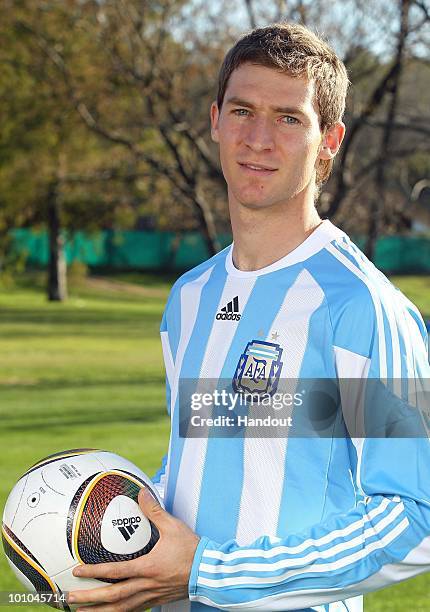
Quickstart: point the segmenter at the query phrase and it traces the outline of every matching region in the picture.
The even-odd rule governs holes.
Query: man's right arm
[[[170,414],[171,387],[174,368],[172,353],[170,346],[165,315],[163,317],[160,328],[160,332],[166,376],[166,402],[167,412]],[[162,501],[164,501],[165,484],[166,476],[166,468],[168,460],[168,453],[166,453],[162,460],[162,464],[160,468],[153,477],[152,481]]]

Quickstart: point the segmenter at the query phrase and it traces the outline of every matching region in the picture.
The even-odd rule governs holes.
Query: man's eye
[[[288,124],[292,125],[300,123],[299,122],[299,120],[294,117],[290,116],[283,116],[281,119],[282,122]]]
[[[234,109],[233,112],[236,116],[243,117],[248,115],[249,113],[250,112],[246,109],[240,108],[238,109]]]

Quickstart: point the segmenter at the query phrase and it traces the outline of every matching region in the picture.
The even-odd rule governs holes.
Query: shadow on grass
[[[143,286],[152,287],[164,284],[170,287],[186,270],[160,270],[150,271],[128,270],[115,270],[111,268],[98,267],[91,269],[88,275],[90,279],[94,277],[104,278],[108,280],[128,282]],[[47,279],[47,272],[42,269],[32,268],[18,275],[16,279],[16,286],[33,290],[40,292],[46,291]],[[69,285],[73,285],[74,279],[69,277]]]
[[[54,380],[42,380],[33,385],[17,384],[0,384],[0,397],[8,392],[17,392],[27,394],[36,394],[39,392],[54,391],[81,388],[84,392],[84,388],[99,387],[123,387],[127,386],[140,387],[144,393],[148,386],[164,387],[166,378],[163,374],[157,375],[153,373],[147,375],[143,374],[137,378],[126,378],[113,381],[109,378],[80,379],[72,380],[69,378],[57,378]]]
[[[17,420],[16,415],[14,419],[2,418],[2,433],[5,434],[18,431],[23,432],[33,431],[37,429],[45,432],[53,428],[67,428],[83,426],[101,426],[117,424],[133,423],[146,424],[160,422],[164,421],[168,418],[163,407],[159,405],[154,405],[150,406],[146,405],[145,407],[123,407],[119,409],[103,410],[94,412],[90,409],[84,414],[74,414],[70,412],[60,415],[44,415],[42,419],[40,414],[33,419],[26,418],[21,421]]]
[[[158,287],[161,283],[171,287],[177,279],[184,273],[184,271],[178,270],[172,271],[162,270],[154,272],[122,271],[113,272],[111,269],[97,268],[94,272],[94,276],[104,278],[111,280],[115,280],[132,283],[142,286],[149,287]]]
[[[171,287],[180,275],[179,273],[158,273],[150,274],[130,273],[116,274],[108,271],[104,273],[98,269],[97,274],[77,279],[72,277],[68,279],[68,287],[69,299],[63,303],[51,302],[47,299],[46,282],[44,273],[35,271],[25,273],[16,279],[15,289],[27,291],[31,296],[38,296],[46,300],[44,306],[51,308],[68,308],[72,299],[88,299],[95,301],[114,303],[122,302],[126,304],[133,303],[156,303],[165,304]],[[156,289],[160,291],[159,295],[146,295],[137,293],[132,287],[134,284],[137,289]],[[97,282],[98,279],[107,282],[112,282],[112,289],[106,286],[100,288],[95,285],[91,285],[91,281]],[[126,287],[114,287],[114,283],[130,283],[130,290]]]
[[[69,331],[79,337],[98,336],[102,334],[108,337],[116,337],[125,333],[134,335],[138,328],[141,339],[148,336],[157,337],[162,314],[161,310],[154,312],[129,312],[123,313],[92,310],[78,311],[46,311],[2,309],[0,317],[1,338],[21,338],[55,336],[66,335]],[[19,329],[19,325],[24,325],[28,329]]]
[[[62,310],[52,310],[32,307],[27,309],[12,308],[2,307],[1,312],[0,323],[43,323],[50,322],[58,324],[81,324],[85,323],[94,324],[105,324],[111,321],[120,322],[127,322],[131,320],[141,321],[150,319],[154,321],[159,320],[162,313],[162,308],[156,308],[137,310],[115,310],[91,308],[69,308]]]

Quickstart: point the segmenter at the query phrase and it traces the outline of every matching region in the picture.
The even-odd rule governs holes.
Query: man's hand
[[[146,609],[157,605],[188,598],[188,583],[195,551],[200,539],[188,526],[165,511],[146,489],[142,489],[139,494],[139,504],[145,516],[155,524],[161,537],[150,553],[131,561],[83,565],[74,569],[73,574],[80,577],[104,579],[108,578],[121,579],[118,583],[94,589],[74,591],[70,593],[68,601],[74,604],[86,603],[97,604],[90,607],[81,607],[77,610],[112,612],[128,612]]]

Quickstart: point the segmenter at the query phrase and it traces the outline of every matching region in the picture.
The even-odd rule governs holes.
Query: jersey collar
[[[270,273],[306,260],[318,252],[335,239],[345,236],[345,233],[334,225],[328,220],[324,220],[301,244],[288,254],[277,261],[263,268],[252,271],[244,271],[237,269],[234,265],[232,257],[234,242],[230,245],[225,261],[226,269],[228,274],[238,277],[254,277]]]

